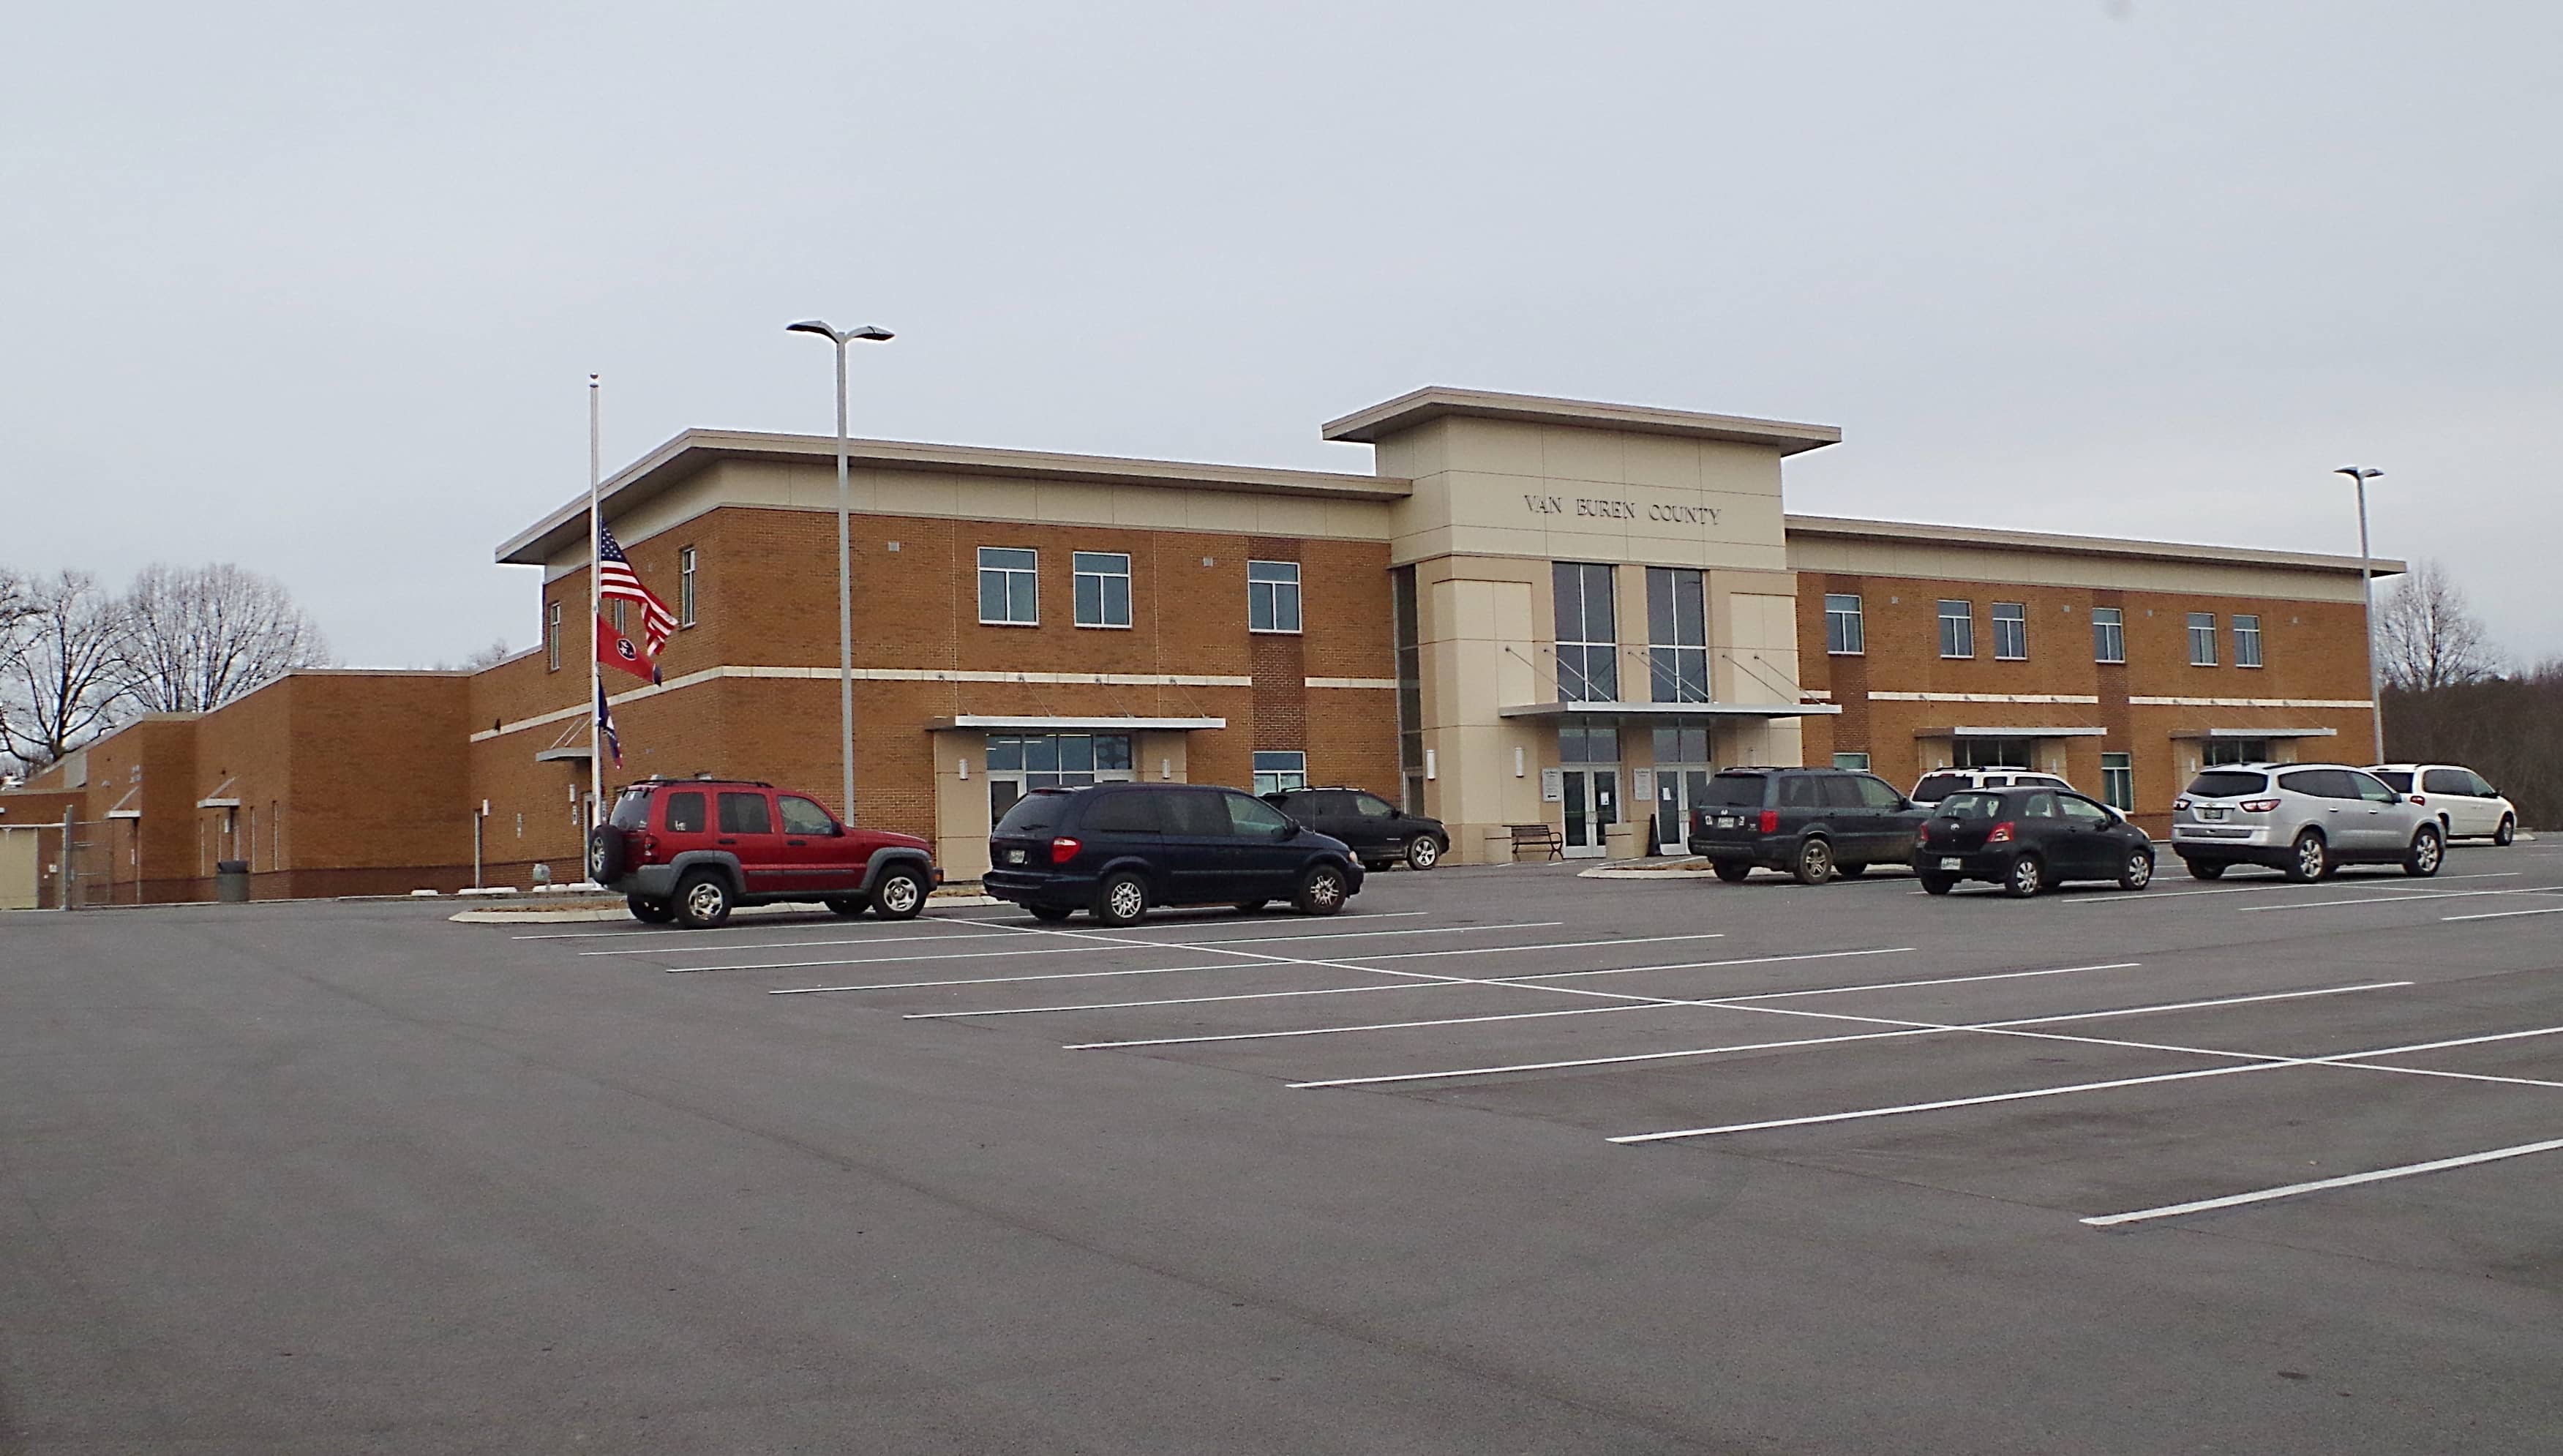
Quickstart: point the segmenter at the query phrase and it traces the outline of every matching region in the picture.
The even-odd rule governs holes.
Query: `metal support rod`
[[[847,338],[838,335],[836,345],[837,410],[836,427],[838,595],[840,639],[841,812],[846,823],[856,823],[854,752],[854,703],[852,658],[849,440],[849,396]]]
[[[602,694],[601,661],[595,648],[596,624],[602,616],[601,581],[601,452],[599,375],[590,373],[589,445],[590,562],[591,609],[589,623],[585,626],[590,673],[588,713],[590,720],[590,778],[588,807],[582,818],[580,858],[584,869],[587,853],[585,834],[594,827],[597,808],[602,803]]]
[[[2374,628],[2373,565],[2365,496],[2366,478],[2363,474],[2357,481],[2357,499],[2362,566],[2362,594],[2374,755],[2370,762],[2383,763],[2385,758],[2379,667]]]

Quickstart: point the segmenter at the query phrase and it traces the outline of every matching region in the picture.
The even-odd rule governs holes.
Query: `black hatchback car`
[[[2113,881],[2125,890],[2144,891],[2154,875],[2155,853],[2149,835],[2095,801],[2070,791],[2016,788],[1959,792],[1942,799],[1914,841],[1911,863],[1924,891],[1944,896],[1961,880],[1992,881],[2016,898],[2027,898],[2066,881]]]
[[[1711,777],[1690,821],[1687,845],[1691,852],[1710,861],[1720,880],[1742,882],[1756,866],[1786,871],[1805,884],[1818,886],[1839,875],[1856,877],[1873,863],[1901,863],[1907,858],[1925,812],[1898,790],[1871,774],[1834,768],[1728,768]]]
[[[1316,832],[1342,841],[1353,849],[1367,868],[1378,869],[1402,860],[1415,870],[1432,870],[1449,849],[1449,833],[1441,820],[1405,813],[1378,794],[1352,788],[1320,787],[1282,790],[1262,797]]]
[[[1269,803],[1234,789],[1180,784],[1114,783],[1075,789],[1035,789],[1014,803],[990,834],[991,867],[982,879],[988,895],[1025,906],[1039,920],[1060,921],[1084,908],[1107,926],[1138,923],[1151,907],[1230,904],[1249,914],[1275,899],[1287,899],[1301,914],[1335,915],[1361,887],[1364,872],[1357,856],[1344,842],[1311,831]]]

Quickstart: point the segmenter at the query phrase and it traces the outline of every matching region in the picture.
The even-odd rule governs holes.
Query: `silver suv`
[[[2334,764],[2253,763],[2208,767],[2174,803],[2173,848],[2196,878],[2215,879],[2236,862],[2279,868],[2293,881],[2308,882],[2327,877],[2345,863],[2400,863],[2408,876],[2437,875],[2444,855],[2445,833],[2437,817],[2365,770]]]

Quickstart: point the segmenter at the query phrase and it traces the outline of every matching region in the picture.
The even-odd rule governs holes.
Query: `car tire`
[[[1438,866],[1444,850],[1438,838],[1429,834],[1417,835],[1407,844],[1404,856],[1405,861],[1410,868],[1419,871],[1430,871]]]
[[[674,907],[667,901],[637,896],[627,897],[627,906],[634,919],[650,925],[667,925],[675,919]]]
[[[1721,862],[1713,865],[1713,872],[1719,880],[1731,884],[1743,883],[1750,875],[1753,867],[1748,864],[1732,862]]]
[[[1091,913],[1096,921],[1107,926],[1124,927],[1138,924],[1146,916],[1147,902],[1145,882],[1137,875],[1125,872],[1107,877],[1097,888]]]
[[[2045,869],[2042,861],[2034,854],[2022,854],[2016,856],[2003,881],[2004,894],[2012,898],[2034,898],[2048,888]]]
[[[628,847],[624,831],[609,824],[596,826],[589,834],[583,863],[589,883],[601,886],[609,885],[621,877],[627,866]]]
[[[725,877],[716,872],[697,871],[681,880],[674,898],[674,910],[677,924],[689,930],[715,929],[725,923],[732,910],[733,896]]]
[[[1919,873],[1916,878],[1923,892],[1932,896],[1944,896],[1950,894],[1956,883],[1956,878],[1938,873]]]
[[[2438,874],[2444,862],[2445,836],[2433,826],[2425,824],[2416,833],[2402,864],[2405,875],[2416,878],[2431,878]]]
[[[2116,882],[2123,891],[2140,892],[2148,888],[2152,880],[2155,868],[2155,857],[2149,850],[2130,850],[2122,866]]]
[[[2297,883],[2312,883],[2327,877],[2334,869],[2325,840],[2319,832],[2309,829],[2300,832],[2291,845],[2290,856],[2284,868],[2285,877]]]
[[[1802,843],[1794,859],[1791,872],[1801,884],[1811,886],[1823,885],[1832,879],[1836,868],[1829,842],[1820,838],[1810,838]]]
[[[1860,878],[1870,867],[1865,861],[1858,863],[1837,863],[1836,870],[1838,877],[1846,879]]]
[[[930,893],[924,874],[907,863],[887,868],[877,879],[870,898],[875,915],[886,921],[902,921],[915,919],[920,915]]]
[[[1269,902],[1265,900],[1257,899],[1238,902],[1233,908],[1241,915],[1253,915],[1262,911]]]
[[[1340,912],[1348,898],[1347,882],[1342,870],[1334,865],[1318,864],[1303,873],[1292,896],[1293,907],[1302,915],[1331,916]]]
[[[1057,923],[1067,921],[1075,912],[1072,907],[1037,904],[1025,907],[1030,915],[1038,921],[1046,923]]]
[[[2184,859],[2184,863],[2190,875],[2195,879],[2208,880],[2220,879],[2226,872],[2229,867],[2226,862],[2202,859]]]
[[[2504,814],[2492,838],[2493,845],[2505,847],[2511,845],[2515,839],[2516,822],[2513,816]]]
[[[830,912],[842,918],[852,919],[862,917],[870,908],[870,902],[862,898],[838,897],[828,899],[823,903]]]

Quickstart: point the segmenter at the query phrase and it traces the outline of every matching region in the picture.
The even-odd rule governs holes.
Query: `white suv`
[[[2456,764],[2379,764],[2367,770],[2436,814],[2448,839],[2486,837],[2502,847],[2512,843],[2518,822],[2514,805],[2472,770]]]
[[[2174,804],[2173,847],[2197,879],[2216,879],[2235,862],[2277,867],[2299,883],[2322,879],[2349,863],[2399,863],[2411,877],[2436,876],[2444,856],[2446,832],[2436,815],[2365,770],[2335,764],[2267,762],[2212,766],[2201,771]]]
[[[1965,791],[2014,787],[2045,788],[2076,792],[2070,783],[2057,775],[2022,768],[1994,767],[1938,769],[1923,775],[1908,797],[1918,804],[1935,804],[1951,794]]]

